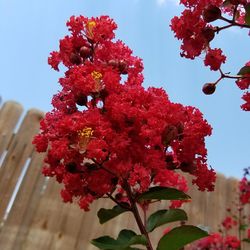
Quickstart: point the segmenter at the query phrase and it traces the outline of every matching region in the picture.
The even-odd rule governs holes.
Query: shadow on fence
[[[41,111],[33,109],[28,111],[22,119],[20,119],[23,110],[20,104],[13,102],[7,102],[0,108],[0,249],[7,250],[89,250],[97,249],[89,244],[89,240],[105,234],[116,235],[122,228],[131,228],[137,230],[131,217],[127,214],[122,215],[105,225],[99,225],[96,214],[100,207],[112,208],[113,204],[107,200],[101,200],[94,203],[91,208],[90,212],[86,213],[79,209],[77,205],[73,204],[64,204],[61,200],[59,192],[61,186],[53,180],[48,179],[41,175],[40,171],[44,155],[36,153],[31,143],[33,137],[39,130],[39,123],[44,114]],[[204,225],[214,230],[218,230],[218,225],[226,215],[226,208],[231,207],[236,197],[236,192],[238,183],[236,179],[231,178],[227,179],[224,176],[218,175],[215,192],[211,193],[202,192],[198,192],[195,188],[191,188],[189,193],[193,200],[190,204],[186,204],[184,208],[190,218],[189,222],[195,225]],[[153,237],[155,243],[161,236],[161,231],[157,230]],[[164,208],[164,203],[155,206],[155,208]]]

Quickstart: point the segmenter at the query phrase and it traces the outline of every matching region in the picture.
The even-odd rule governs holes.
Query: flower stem
[[[230,20],[224,17],[220,17],[220,19],[224,21],[233,25],[234,26],[238,26],[242,28],[248,28],[249,30],[250,26],[250,25],[246,24],[242,24],[238,23],[233,20]]]
[[[133,196],[131,188],[127,182],[128,181],[124,181],[124,189],[126,190],[128,197],[129,200],[131,204],[131,212],[132,212],[134,216],[138,226],[141,233],[141,234],[145,235],[145,236],[147,240],[147,250],[153,250],[153,248],[148,234],[141,218],[137,207],[136,202]]]
[[[218,26],[215,30],[215,32],[219,33],[220,31],[231,27],[235,25],[232,24],[230,24],[225,26],[219,27]]]

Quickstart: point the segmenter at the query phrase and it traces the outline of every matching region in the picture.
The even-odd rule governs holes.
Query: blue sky
[[[197,107],[203,112],[205,117],[213,127],[213,135],[207,139],[208,157],[209,163],[215,170],[223,173],[228,176],[241,177],[242,169],[250,165],[250,134],[249,130],[250,126],[249,112],[244,112],[240,109],[242,92],[235,86],[233,81],[224,80],[218,87],[216,93],[210,97],[202,94],[201,90],[203,83],[215,81],[219,75],[215,72],[211,72],[203,66],[202,58],[194,61],[184,59],[179,56],[179,48],[180,44],[174,37],[169,27],[170,19],[181,12],[181,8],[175,0],[56,0],[30,1],[26,0],[0,0],[0,29],[1,33],[0,46],[0,68],[1,72],[0,93],[3,101],[14,100],[22,104],[26,110],[36,108],[45,111],[51,110],[50,99],[60,88],[57,82],[62,73],[54,72],[47,64],[47,58],[51,50],[57,50],[59,39],[68,33],[64,22],[71,16],[80,14],[88,16],[109,15],[118,23],[117,38],[122,39],[128,46],[132,48],[135,54],[144,60],[145,87],[150,86],[163,87],[168,93],[172,101]],[[224,32],[213,41],[213,46],[222,47],[225,53],[231,56],[227,58],[227,63],[223,68],[225,72],[237,73],[238,69],[249,60],[249,45],[246,31],[234,29]]]

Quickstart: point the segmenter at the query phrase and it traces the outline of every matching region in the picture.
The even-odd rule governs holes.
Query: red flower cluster
[[[211,134],[211,128],[198,109],[170,102],[167,95],[163,89],[151,88],[146,89],[142,88],[143,77],[142,73],[143,67],[141,59],[132,55],[132,51],[120,41],[113,41],[116,24],[107,15],[97,18],[73,17],[66,23],[71,34],[60,40],[60,51],[51,53],[48,61],[52,68],[59,71],[59,63],[63,64],[67,69],[64,76],[58,80],[62,87],[61,91],[53,97],[52,103],[54,108],[51,112],[47,113],[41,123],[41,132],[35,137],[34,142],[38,152],[47,152],[43,173],[47,176],[55,176],[57,181],[64,184],[61,194],[65,202],[71,202],[76,198],[81,208],[88,210],[91,202],[96,199],[106,196],[114,195],[119,200],[126,200],[125,183],[130,185],[134,195],[144,192],[151,186],[157,185],[177,188],[186,192],[187,185],[184,177],[180,175],[179,170],[192,174],[195,178],[192,182],[198,185],[199,189],[212,191],[214,187],[215,175],[214,169],[207,169],[206,158],[207,152],[205,146],[204,138]]]
[[[233,217],[228,216],[223,220],[222,225],[225,229],[226,230],[230,230],[232,228],[237,225],[237,221],[232,218]]]
[[[218,233],[214,233],[209,236],[203,239],[199,240],[199,241],[195,246],[195,247],[191,249],[196,250],[238,250],[240,246],[240,241],[237,237],[228,235],[224,237],[220,234]]]
[[[225,63],[226,57],[222,54],[222,50],[220,49],[208,49],[207,52],[204,62],[205,66],[210,66],[210,69],[216,71],[220,69],[221,63]]]
[[[244,18],[245,14],[244,7],[249,1],[245,0],[241,1],[233,1],[231,0],[226,2],[222,0],[181,0],[180,3],[184,5],[185,8],[180,17],[175,16],[171,21],[171,27],[174,32],[176,37],[182,41],[181,47],[182,51],[181,55],[187,58],[193,59],[198,56],[204,51],[208,57],[210,53],[215,54],[210,48],[210,42],[214,39],[216,32],[219,31],[217,26],[212,26],[210,23],[217,20],[222,18],[222,13],[233,16],[235,7],[237,6],[237,16],[235,16],[235,21],[241,23]],[[212,70],[218,70],[221,64],[225,62],[226,56],[218,56],[217,60],[218,66],[213,67],[213,62],[208,63],[204,62],[206,66],[210,66]]]
[[[211,70],[218,70],[223,62],[225,64],[226,57],[222,53],[221,49],[216,49],[214,50],[210,48],[210,42],[215,38],[216,28],[209,23],[216,20],[221,17],[221,12],[220,7],[224,1],[220,0],[206,1],[208,0],[181,0],[180,3],[184,5],[185,9],[182,13],[180,17],[175,16],[171,21],[171,27],[174,32],[176,37],[182,41],[181,49],[182,51],[181,55],[187,58],[193,59],[198,56],[203,52],[207,55],[206,56],[204,62],[206,66],[210,66]],[[216,62],[209,59],[214,57]]]
[[[222,78],[226,78],[226,75],[221,72],[221,65],[226,62],[226,57],[220,48],[212,49],[210,43],[220,31],[232,27],[230,26],[250,27],[245,18],[246,12],[250,5],[250,0],[230,0],[226,1],[222,0],[181,0],[180,3],[184,5],[185,8],[180,17],[175,16],[171,21],[171,28],[175,34],[175,37],[182,41],[181,48],[181,56],[192,59],[199,56],[203,53],[205,54],[204,59],[204,65],[209,66],[211,70],[216,71],[220,70]],[[245,90],[249,89],[250,81],[250,74],[244,74],[244,78],[241,78],[236,82],[240,89]],[[245,102],[241,107],[243,110],[250,111],[250,93],[248,91],[244,93],[242,98]],[[225,21],[227,25],[219,27],[210,23],[220,19]],[[203,87],[203,92],[206,94],[211,94],[215,91],[214,87],[212,92]],[[232,19],[228,19],[227,16],[232,16]],[[250,67],[250,62],[245,65]],[[224,13],[226,17],[222,16]]]
[[[249,204],[250,202],[250,183],[246,177],[245,177],[243,178],[242,178],[239,184],[240,196],[240,202],[241,200],[242,205]]]

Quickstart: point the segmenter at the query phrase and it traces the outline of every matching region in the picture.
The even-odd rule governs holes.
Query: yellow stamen
[[[89,38],[93,38],[93,30],[96,25],[96,22],[94,21],[89,21],[86,26],[87,30],[87,35]]]
[[[88,127],[85,128],[77,132],[79,137],[79,143],[78,141],[79,151],[80,153],[84,153],[86,150],[86,149],[91,137],[92,137],[94,130],[92,128]]]
[[[93,134],[93,129],[89,127],[87,127],[83,129],[78,131],[78,135],[81,139],[86,138],[90,138]]]
[[[91,74],[91,76],[92,76],[94,80],[101,80],[102,78],[102,74],[101,73],[97,71],[93,71]]]
[[[101,82],[102,78],[102,73],[101,73],[97,71],[93,71],[91,74],[92,77],[95,81],[95,85],[94,90],[95,92],[99,92],[102,88],[103,87]]]

